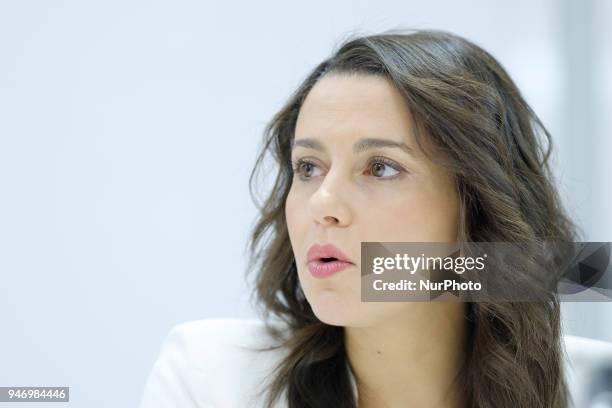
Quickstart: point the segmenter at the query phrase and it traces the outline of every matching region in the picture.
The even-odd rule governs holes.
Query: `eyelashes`
[[[382,156],[375,156],[370,158],[367,165],[367,171],[372,175],[371,169],[374,164],[382,164],[385,166],[389,167],[397,172],[394,176],[382,177],[372,176],[376,179],[383,181],[393,180],[403,176],[407,172],[404,168],[393,161]],[[293,160],[291,162],[293,173],[298,175],[300,180],[308,182],[313,176],[306,176],[304,169],[305,167],[318,168],[319,166],[311,160],[299,158],[301,159]]]

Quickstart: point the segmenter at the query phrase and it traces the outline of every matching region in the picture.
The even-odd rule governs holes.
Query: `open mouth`
[[[333,257],[319,257],[321,258],[316,258],[309,262],[308,265],[309,270],[312,275],[317,278],[324,278],[341,271],[351,266],[353,266],[352,263]]]

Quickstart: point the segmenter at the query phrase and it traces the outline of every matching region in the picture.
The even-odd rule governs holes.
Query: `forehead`
[[[296,137],[324,137],[331,133],[347,133],[355,137],[364,137],[391,136],[400,137],[407,141],[411,139],[412,129],[412,118],[407,104],[403,96],[390,80],[379,76],[359,74],[355,75],[339,74],[328,74],[318,81],[308,94],[300,110],[296,125]]]

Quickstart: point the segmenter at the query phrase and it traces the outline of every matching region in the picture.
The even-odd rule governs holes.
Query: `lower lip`
[[[353,265],[352,263],[341,261],[336,261],[326,262],[318,260],[313,260],[308,263],[308,267],[310,272],[314,277],[319,278],[324,278],[332,275],[343,270],[348,267]]]

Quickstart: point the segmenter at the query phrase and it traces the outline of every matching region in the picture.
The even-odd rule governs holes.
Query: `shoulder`
[[[603,358],[612,358],[612,343],[605,341],[584,337],[571,335],[564,335],[565,350],[573,363],[579,363],[583,361],[590,361],[591,359],[600,360]]]
[[[174,407],[178,408],[213,407],[258,407],[262,403],[264,394],[258,395],[275,366],[284,355],[284,349],[278,348],[266,351],[261,349],[277,345],[275,340],[269,333],[263,321],[256,319],[222,318],[211,318],[185,322],[173,326],[162,343],[161,349],[147,380],[140,407],[149,408]],[[283,324],[272,322],[271,326],[283,330]]]
[[[222,318],[208,318],[180,323],[172,327],[164,341],[166,345],[174,344],[195,359],[191,362],[197,364],[202,361],[197,357],[219,357],[218,352],[228,351],[241,354],[244,348],[261,347],[266,347],[274,344],[274,340],[267,331],[264,322],[258,319]],[[270,323],[275,327],[282,328],[281,323]]]
[[[563,335],[565,350],[565,373],[570,391],[578,406],[586,405],[586,399],[597,379],[603,376],[605,370],[612,371],[612,343],[605,341],[589,338],[571,335]]]
[[[612,343],[600,340],[590,338],[571,335],[565,335],[564,338],[566,365],[567,370],[581,374],[587,371],[598,369],[600,365],[608,366],[612,366]]]

